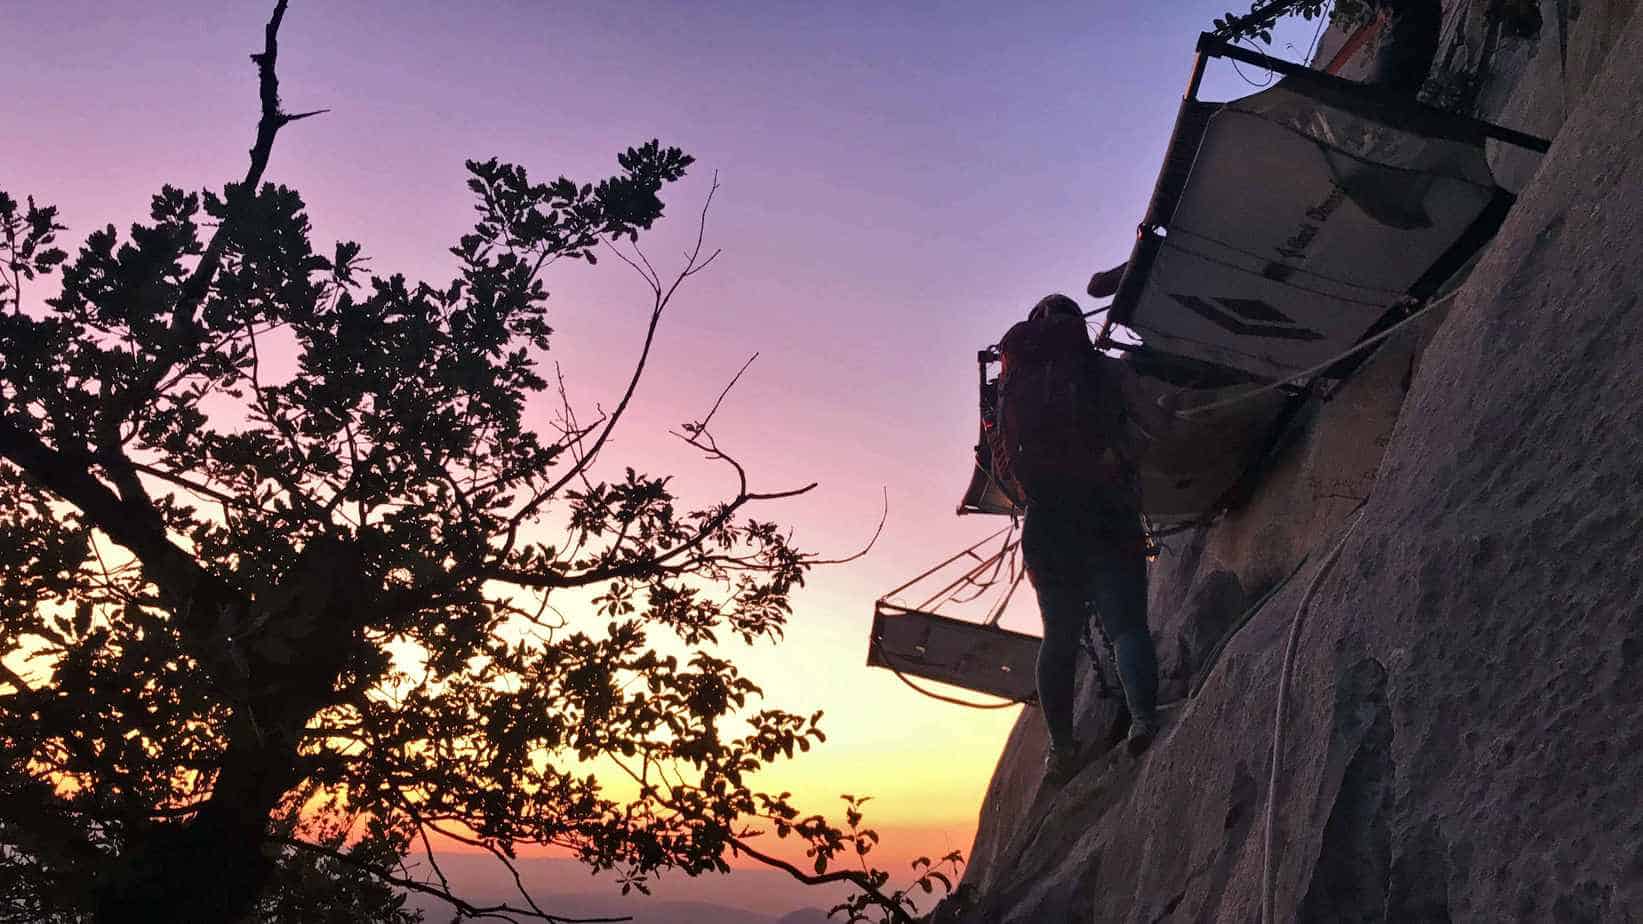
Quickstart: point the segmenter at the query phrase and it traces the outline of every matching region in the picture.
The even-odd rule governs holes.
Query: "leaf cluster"
[[[723,872],[751,817],[806,839],[819,870],[841,851],[864,856],[878,835],[860,829],[855,802],[842,829],[755,787],[756,772],[824,740],[819,718],[770,708],[717,644],[780,639],[794,591],[813,562],[777,523],[749,516],[747,506],[797,492],[758,493],[701,421],[684,439],[736,473],[737,491],[705,506],[683,504],[669,477],[600,461],[637,385],[659,320],[678,284],[707,264],[698,247],[672,284],[641,270],[652,292],[645,347],[614,410],[580,422],[558,382],[559,415],[541,423],[555,390],[541,364],[553,335],[542,274],[561,258],[592,263],[601,249],[649,269],[637,240],[663,216],[662,188],[682,177],[692,158],[653,141],[620,154],[617,174],[594,183],[533,183],[523,168],[489,159],[467,164],[478,219],[453,248],[458,272],[440,285],[369,273],[357,243],[316,251],[302,197],[284,186],[235,184],[194,194],[168,185],[153,197],[147,222],[92,231],[72,259],[52,248],[56,211],[0,197],[12,288],[60,268],[62,286],[40,305],[0,313],[0,642],[0,741],[6,760],[0,785],[46,808],[0,812],[0,893],[73,918],[153,875],[140,858],[170,838],[218,836],[262,884],[249,911],[268,920],[297,920],[326,905],[403,920],[386,887],[431,891],[472,910],[441,883],[434,844],[479,847],[508,864],[523,846],[558,846],[640,888],[659,871]],[[269,818],[260,840],[210,832],[222,803]],[[906,905],[876,870],[859,878],[867,903]],[[317,799],[346,822],[326,829],[300,823]],[[539,913],[524,889],[509,913]],[[405,865],[407,850],[424,854],[420,873]]]
[[[1331,24],[1347,28],[1366,21],[1377,9],[1377,0],[1294,0],[1290,2],[1274,2],[1270,0],[1253,0],[1249,12],[1242,15],[1229,11],[1213,20],[1213,32],[1217,37],[1230,41],[1252,40],[1270,45],[1273,39],[1272,27],[1281,17],[1297,15],[1308,22],[1328,15]]]

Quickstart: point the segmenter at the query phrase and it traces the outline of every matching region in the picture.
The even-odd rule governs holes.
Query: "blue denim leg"
[[[1155,649],[1147,625],[1147,588],[1145,555],[1142,550],[1114,549],[1094,557],[1087,594],[1101,621],[1103,631],[1113,647],[1117,670],[1131,716],[1149,722],[1155,718],[1158,677]]]
[[[1072,747],[1074,739],[1073,724],[1075,671],[1078,648],[1087,618],[1087,610],[1082,589],[1076,584],[1054,581],[1039,581],[1034,584],[1043,625],[1043,637],[1037,659],[1037,679],[1039,703],[1044,715],[1051,742],[1058,749]]]
[[[1038,695],[1052,742],[1059,746],[1072,743],[1074,678],[1077,652],[1092,607],[1099,616],[1103,632],[1113,645],[1117,672],[1131,716],[1145,720],[1155,717],[1158,680],[1155,650],[1147,625],[1147,578],[1145,552],[1138,514],[1109,506],[1079,505],[1029,507],[1023,531],[1023,556],[1038,599],[1044,631],[1037,664]]]

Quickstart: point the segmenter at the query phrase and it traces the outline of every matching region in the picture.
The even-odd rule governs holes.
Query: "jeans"
[[[1037,663],[1038,696],[1053,747],[1068,748],[1074,746],[1073,719],[1074,675],[1078,648],[1092,608],[1114,650],[1117,671],[1132,721],[1154,722],[1158,681],[1156,656],[1147,625],[1147,586],[1144,530],[1134,506],[1121,499],[1096,498],[1069,503],[1029,505],[1023,530],[1022,549],[1026,567],[1038,599],[1044,630]]]

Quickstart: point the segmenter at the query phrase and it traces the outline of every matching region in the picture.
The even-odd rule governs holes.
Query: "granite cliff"
[[[1630,0],[1549,3],[1539,38],[1487,37],[1483,4],[1446,2],[1439,66],[1460,70],[1488,55],[1476,101],[1481,115],[1555,140],[1545,158],[1498,157],[1495,173],[1520,195],[1516,207],[1445,308],[1390,341],[1338,389],[1304,408],[1255,494],[1211,528],[1169,539],[1151,577],[1151,611],[1169,709],[1164,734],[1140,759],[1102,748],[1063,789],[1040,791],[1043,727],[1037,710],[1024,710],[998,762],[962,889],[932,917],[961,923],[1257,921],[1268,889],[1274,921],[1630,921],[1643,915],[1643,545],[1637,530],[1643,507],[1643,280],[1643,27]],[[1112,739],[1118,708],[1089,685],[1080,689],[1079,735],[1096,743]],[[1281,727],[1274,728],[1291,632],[1295,632]],[[1240,627],[1241,618],[1274,587],[1277,591]],[[1564,37],[1554,6],[1568,11]]]

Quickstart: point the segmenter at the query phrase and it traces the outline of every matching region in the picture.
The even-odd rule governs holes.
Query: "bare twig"
[[[517,867],[507,855],[493,844],[487,841],[462,836],[441,827],[436,822],[424,820],[417,815],[418,828],[425,828],[458,843],[483,849],[488,853],[508,871],[514,883],[517,892],[536,914],[551,917],[541,909],[529,892]]]
[[[833,559],[806,559],[806,563],[812,565],[833,565],[849,563],[865,557],[871,550],[880,536],[887,521],[888,511],[888,495],[886,486],[883,490],[883,505],[881,511],[881,518],[873,534],[863,548],[856,552],[844,557]]]
[[[464,900],[444,889],[413,878],[395,875],[387,870],[361,860],[343,851],[291,837],[269,835],[266,840],[323,856],[367,873],[387,883],[434,897],[446,902],[465,916],[478,918],[483,917],[514,921],[516,916],[557,924],[617,924],[633,920],[630,916],[614,917],[576,918],[553,915],[502,903],[486,906],[478,906]]]
[[[759,352],[754,352],[727,384],[721,392],[706,415],[699,421],[685,426],[688,431],[697,433],[705,431],[727,395],[758,356]]]
[[[665,290],[658,285],[653,285],[653,308],[640,354],[628,383],[620,400],[607,417],[605,424],[589,449],[585,452],[582,460],[523,508],[513,521],[514,526],[509,533],[509,548],[515,536],[517,524],[534,512],[546,498],[554,496],[581,473],[598,455],[631,402],[647,365],[661,317],[677,289],[696,267],[705,235],[706,216],[719,185],[716,176],[705,199],[699,221],[695,250],[690,254],[685,267]]]

